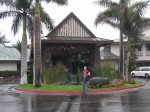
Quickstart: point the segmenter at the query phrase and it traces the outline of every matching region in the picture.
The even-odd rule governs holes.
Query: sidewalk
[[[32,93],[38,94],[53,95],[81,95],[81,91],[49,91],[35,90],[26,90],[18,88],[15,88],[15,90],[23,92]],[[133,89],[140,88],[144,86],[145,86],[145,84],[141,84],[139,85],[133,86],[121,88],[116,88],[101,90],[90,90],[89,89],[88,94],[92,95],[97,94],[106,93],[120,91]]]

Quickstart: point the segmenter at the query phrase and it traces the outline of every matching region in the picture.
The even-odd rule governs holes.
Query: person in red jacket
[[[90,74],[90,72],[88,71],[86,66],[84,66],[84,69],[81,75],[82,87],[82,94],[85,94],[83,93],[87,94],[88,92],[88,81]]]

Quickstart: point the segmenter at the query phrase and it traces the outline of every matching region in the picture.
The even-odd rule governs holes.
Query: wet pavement
[[[141,88],[129,90],[113,92],[106,93],[94,95],[76,95],[78,96],[72,95],[60,95],[62,96],[54,95],[41,95],[30,93],[19,92],[14,90],[14,88],[17,83],[16,81],[2,82],[0,80],[0,112],[150,112],[150,81],[146,81],[143,79],[139,79],[137,80],[142,80],[146,85],[147,86]]]

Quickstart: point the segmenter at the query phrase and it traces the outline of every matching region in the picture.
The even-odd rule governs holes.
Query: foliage
[[[10,41],[5,38],[5,35],[2,35],[1,31],[0,33],[0,43],[9,43]]]
[[[16,76],[20,76],[20,71],[0,71],[0,77],[9,77]]]
[[[113,83],[111,83],[103,85],[98,85],[100,84],[94,85],[89,85],[89,88],[95,88],[93,89],[100,88],[108,88],[117,87],[124,86],[125,82],[124,80],[120,80],[119,82],[115,83],[111,84]]]
[[[96,64],[94,67],[94,71],[96,72],[97,76],[101,77],[105,77],[110,79],[108,80],[112,80],[116,78],[118,73],[118,69],[117,71],[110,62],[101,62],[103,63]]]
[[[13,44],[13,45],[21,54],[21,42],[18,38],[18,40],[16,44]]]
[[[133,44],[137,43],[137,42],[142,35],[143,31],[147,29],[150,25],[150,19],[148,18],[143,17],[144,10],[148,7],[149,0],[132,3],[131,2],[130,0],[119,0],[118,2],[111,0],[97,0],[95,3],[103,7],[104,7],[108,8],[102,12],[100,12],[95,20],[95,25],[97,25],[100,23],[106,23],[112,26],[112,27],[120,29],[120,53],[119,66],[120,64],[119,71],[119,75],[123,75],[123,54],[123,34],[128,38],[128,42],[129,44],[127,46],[128,52],[130,52],[136,49],[131,49],[131,44]],[[130,70],[129,65],[128,67],[129,63],[126,68],[127,68],[126,71]],[[128,56],[128,64],[130,60],[131,59],[133,59]],[[121,76],[120,76],[121,78],[123,77]],[[131,41],[132,40],[134,41]]]
[[[125,85],[125,81],[124,80],[120,80],[119,82],[112,84],[102,86],[102,88],[106,88],[117,87],[124,86]]]
[[[64,84],[65,82],[65,66],[61,63],[57,63],[57,64],[48,69],[43,68],[42,74],[43,78],[43,83],[46,84],[52,84],[57,82],[61,82],[61,84]]]
[[[136,82],[134,80],[130,80],[125,83],[131,84],[135,84]]]
[[[0,1],[0,5],[2,5],[6,6],[8,10],[3,10],[5,11],[0,12],[0,19],[4,19],[8,17],[13,17],[13,21],[11,29],[13,32],[15,36],[18,31],[19,31],[19,27],[21,27],[23,23],[20,22],[23,22],[23,18],[25,15],[26,20],[27,30],[30,38],[34,37],[33,36],[33,23],[32,19],[34,15],[34,11],[35,7],[33,3],[35,2],[32,0],[19,0],[15,1],[11,0],[12,1],[7,0],[5,1]],[[46,26],[46,29],[50,30],[53,29],[54,25],[54,21],[51,18],[46,12],[42,6],[40,4],[40,10],[42,26],[41,28],[45,28]],[[42,30],[41,32],[43,32]],[[44,26],[45,24],[45,27]]]

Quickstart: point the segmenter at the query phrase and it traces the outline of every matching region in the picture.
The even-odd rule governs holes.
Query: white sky
[[[98,37],[108,39],[119,39],[119,30],[112,28],[112,27],[105,24],[101,25],[98,25],[98,27],[94,26],[94,20],[95,20],[97,15],[99,12],[104,10],[103,8],[93,3],[93,2],[97,0],[68,0],[68,5],[66,6],[57,6],[56,4],[50,3],[48,4],[44,3],[42,4],[47,12],[50,16],[55,22],[55,26],[61,22],[70,12],[73,12],[85,25],[91,31]],[[16,43],[18,39],[21,40],[22,35],[22,31],[21,27],[19,32],[15,37],[11,31],[11,29],[12,19],[8,18],[4,20],[0,20],[0,33],[1,31],[2,35],[6,35],[7,40],[8,39],[14,44]],[[44,35],[47,35],[48,33],[48,31],[46,31],[45,30]],[[138,1],[140,0],[136,0],[134,1]],[[148,15],[148,14],[149,13],[145,14]],[[147,10],[146,12],[148,12]]]

